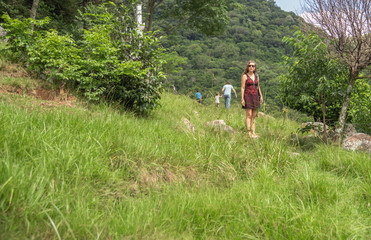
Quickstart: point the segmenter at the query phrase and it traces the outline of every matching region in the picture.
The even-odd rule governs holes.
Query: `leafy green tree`
[[[106,2],[108,2],[111,0],[2,0],[0,3],[0,14],[7,13],[11,18],[16,19],[25,19],[30,17],[32,19],[43,19],[47,17],[50,19],[50,23],[52,26],[60,31],[62,30],[66,33],[70,33],[74,30],[75,18],[79,11],[84,11],[85,7],[91,4],[96,5]],[[119,2],[116,0],[114,0],[114,2]]]
[[[19,18],[30,17],[30,12],[29,12],[32,7],[32,1],[28,0],[4,0],[0,1],[0,13],[1,15],[7,13],[10,17],[15,18]]]
[[[40,32],[32,30],[31,26],[35,26],[35,30],[39,30],[44,29],[48,26],[50,19],[46,18],[42,20],[37,20],[29,18],[25,19],[26,20],[13,19],[6,13],[1,17],[5,21],[2,25],[7,32],[7,34],[5,37],[10,44],[7,45],[7,50],[13,53],[15,57],[14,61],[27,62],[27,55],[29,50],[33,45],[37,36],[41,33]]]
[[[135,29],[136,24],[129,14],[123,18],[114,11],[127,12],[133,7],[127,7],[123,5],[117,6],[112,3],[113,8],[108,5],[96,6],[97,10],[91,13],[86,13],[90,24],[88,29],[83,29],[82,40],[76,41],[69,35],[59,35],[55,28],[47,31],[30,31],[32,22],[38,27],[42,21],[28,19],[21,21],[17,19],[13,20],[6,14],[4,18],[6,22],[3,26],[9,32],[6,36],[11,47],[9,51],[17,51],[22,50],[26,56],[29,67],[38,72],[47,76],[47,80],[51,81],[59,85],[64,84],[74,88],[85,97],[94,101],[104,100],[118,102],[126,108],[137,112],[144,113],[157,107],[160,97],[164,75],[162,71],[162,50],[158,45],[158,40],[150,34],[139,34]]]
[[[336,132],[338,139],[341,139],[346,120],[348,108],[355,83],[359,76],[359,74],[371,64],[371,1],[367,0],[305,0],[307,15],[306,20],[316,26],[314,30],[320,34],[324,34],[328,40],[328,45],[338,57],[344,63],[348,66],[348,84],[343,101]]]
[[[186,65],[188,62],[188,58],[179,56],[174,50],[173,52],[168,53],[164,54],[163,60],[164,59],[165,60],[164,67],[164,73],[168,76],[170,72],[171,73],[177,73],[183,70],[182,66]],[[174,85],[178,90],[179,88],[179,78],[175,78],[167,77],[167,78],[164,82],[164,86],[170,88]]]
[[[341,108],[341,104],[344,92],[344,85],[346,85],[346,77],[349,70],[336,59],[330,57],[328,49],[319,36],[312,34],[305,36],[301,31],[297,30],[291,38],[285,37],[283,41],[294,48],[294,52],[293,57],[285,56],[285,62],[288,67],[288,72],[281,77],[281,99],[286,105],[292,108],[308,114],[312,116],[317,120],[322,119],[325,126],[328,123],[334,125],[338,119]]]
[[[168,24],[170,19],[175,22],[165,29],[163,31],[170,31],[180,25],[187,24],[189,27],[194,28],[208,35],[221,31],[226,27],[228,20],[228,8],[237,0],[142,0],[145,4],[147,12],[147,16],[145,22],[146,31],[151,31],[154,17],[155,19],[155,14],[158,10],[158,18],[167,19]]]
[[[358,130],[366,133],[371,135],[371,84],[363,79],[357,79],[355,86],[354,92],[351,97],[349,113],[352,119],[352,122]]]
[[[182,70],[182,65],[187,64],[188,59],[184,57],[180,57],[177,53],[178,52],[173,51],[164,55],[165,65],[164,63],[165,74],[169,73],[170,72],[174,72],[174,73],[178,72]]]

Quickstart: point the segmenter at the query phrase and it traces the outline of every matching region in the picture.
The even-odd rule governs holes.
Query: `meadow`
[[[12,94],[1,92],[0,97],[0,239],[370,239],[371,233],[371,158],[367,153],[346,151],[337,145],[324,144],[320,139],[304,141],[304,134],[296,134],[301,123],[282,115],[257,118],[257,131],[259,139],[248,139],[244,124],[244,112],[235,102],[229,112],[223,107],[217,108],[213,105],[201,105],[186,96],[169,93],[162,93],[161,108],[142,118],[121,110],[119,106],[103,104],[94,105],[78,101],[72,106],[47,106],[48,101],[39,100],[26,95]],[[207,126],[205,122],[221,119],[236,130],[236,134],[216,131]],[[17,79],[1,78],[1,84],[23,85]],[[185,117],[195,126],[195,132],[189,131],[183,121]]]

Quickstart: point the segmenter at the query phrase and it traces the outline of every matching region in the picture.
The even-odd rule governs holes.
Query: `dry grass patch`
[[[10,63],[6,61],[2,60],[0,62],[0,78],[10,77],[13,78],[20,78],[29,77],[29,74],[20,64]]]

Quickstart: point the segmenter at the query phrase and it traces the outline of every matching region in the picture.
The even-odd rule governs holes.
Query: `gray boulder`
[[[345,127],[345,132],[346,138],[347,138],[357,133],[357,132],[353,124],[346,124]]]
[[[187,128],[187,130],[192,131],[190,132],[195,132],[195,129],[193,125],[190,121],[191,120],[185,119],[187,118],[182,118],[182,120],[184,124]]]
[[[306,122],[308,123],[303,123],[301,127],[304,128],[310,128],[310,132],[314,134],[323,133],[324,129],[324,124],[321,122]],[[329,128],[326,124],[326,128],[328,132]]]
[[[5,36],[7,32],[0,26],[0,37],[1,37]]]
[[[214,128],[214,129],[223,131],[228,132],[232,132],[230,133],[235,134],[236,132],[232,127],[227,125],[224,120],[214,120],[210,122],[207,122],[206,125],[213,128]]]
[[[343,148],[349,150],[356,151],[365,151],[371,154],[371,136],[363,133],[356,133],[345,139],[342,145]]]
[[[273,117],[262,112],[258,112],[257,117],[267,118],[274,119]]]

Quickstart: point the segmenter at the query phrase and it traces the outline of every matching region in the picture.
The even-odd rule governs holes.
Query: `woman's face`
[[[249,64],[248,62],[248,70],[250,73],[255,71],[255,67],[256,67],[255,63],[250,62]]]

